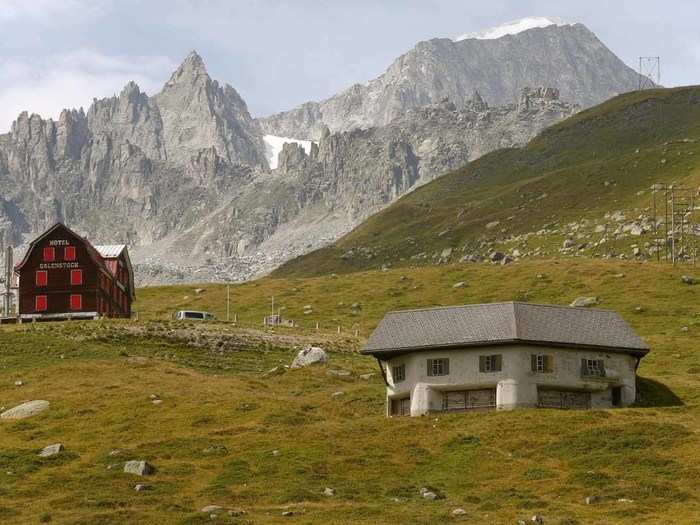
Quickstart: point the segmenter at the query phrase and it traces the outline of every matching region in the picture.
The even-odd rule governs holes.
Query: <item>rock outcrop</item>
[[[357,84],[338,94],[320,102],[309,102],[292,110],[260,119],[261,128],[271,134],[318,140],[324,125],[333,132],[386,125],[410,109],[436,103],[447,98],[461,108],[476,90],[493,104],[502,105],[514,101],[524,87],[540,85],[551,86],[559,90],[563,99],[588,107],[619,94],[637,89],[639,75],[619,59],[583,24],[554,24],[492,39],[466,38],[457,41],[443,38],[421,42],[399,58],[380,76],[366,84]]]
[[[95,101],[86,114],[81,110],[63,112],[58,122],[23,113],[7,135],[0,135],[0,181],[6,191],[0,199],[0,244],[19,244],[55,221],[65,221],[88,237],[105,242],[125,242],[131,244],[140,284],[190,280],[243,279],[273,269],[285,260],[331,242],[403,194],[494,149],[524,144],[539,131],[577,111],[577,106],[559,101],[556,89],[524,89],[513,104],[490,107],[478,92],[461,106],[449,100],[410,110],[384,127],[335,133],[323,127],[319,141],[306,150],[299,144],[286,143],[279,154],[277,170],[267,169],[261,135],[233,88],[221,88],[208,78],[198,55],[190,55],[157,96],[150,98],[131,82],[117,96]]]

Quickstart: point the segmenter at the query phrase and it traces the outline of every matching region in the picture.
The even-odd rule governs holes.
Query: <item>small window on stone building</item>
[[[589,377],[605,377],[605,368],[603,360],[589,359],[582,358],[581,363],[581,370],[582,376]]]
[[[485,373],[500,372],[502,369],[502,355],[489,355],[487,356],[479,356],[479,372]]]
[[[410,416],[410,397],[399,399],[390,399],[390,412],[392,416]]]
[[[549,373],[553,372],[553,356],[549,355],[539,354],[531,354],[531,368],[533,372],[538,373]]]
[[[405,380],[405,363],[400,365],[394,366],[392,368],[392,379],[394,383],[398,383]]]
[[[438,359],[427,359],[427,368],[428,376],[442,376],[449,375],[449,358],[440,358]]]

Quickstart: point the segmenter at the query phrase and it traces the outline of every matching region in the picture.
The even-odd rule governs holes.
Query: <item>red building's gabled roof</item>
[[[62,223],[58,222],[32,241],[24,256],[23,260],[15,266],[14,271],[19,272],[28,261],[36,245],[47,236],[51,233],[60,228],[64,229],[71,235],[82,241],[86,245],[88,253],[97,266],[106,272],[110,273],[105,264],[101,256],[88,240],[73,231]]]

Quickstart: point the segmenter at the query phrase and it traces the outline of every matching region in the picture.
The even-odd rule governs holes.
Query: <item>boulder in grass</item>
[[[695,284],[695,278],[691,276],[687,275],[683,275],[681,278],[681,281],[685,284],[691,285]]]
[[[5,419],[21,419],[33,416],[42,412],[48,409],[50,404],[48,401],[42,400],[34,400],[22,404],[1,413],[0,418]]]
[[[295,358],[290,368],[300,368],[315,364],[325,363],[328,362],[328,356],[324,350],[320,347],[308,346],[300,351]]]
[[[51,457],[57,455],[64,450],[64,446],[60,443],[56,443],[48,446],[43,449],[39,454],[40,457]]]
[[[579,297],[569,305],[572,307],[585,307],[594,306],[599,303],[599,299],[596,297]]]
[[[125,473],[143,476],[152,474],[156,470],[147,461],[139,460],[134,460],[128,461],[124,464],[124,471]]]

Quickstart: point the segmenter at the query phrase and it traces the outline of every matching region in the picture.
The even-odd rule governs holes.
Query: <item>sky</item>
[[[662,56],[661,84],[668,86],[700,84],[700,31],[696,30],[700,14],[700,3],[695,0],[586,0],[493,0],[489,2],[463,0],[171,0],[0,0],[0,132],[7,131],[15,117],[24,110],[56,119],[63,107],[88,107],[93,99],[115,95],[131,79],[149,94],[155,94],[191,49],[203,56],[211,77],[234,86],[247,102],[252,116],[262,116],[287,109],[309,100],[322,100],[358,82],[365,82],[381,74],[398,57],[420,41],[438,37],[452,38],[530,16],[550,16],[583,23],[626,63],[636,69],[639,56]]]

